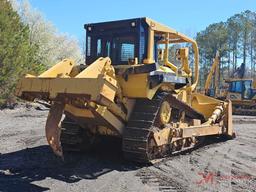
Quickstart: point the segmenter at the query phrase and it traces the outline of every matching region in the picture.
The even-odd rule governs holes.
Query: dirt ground
[[[48,111],[46,110],[37,110],[34,108],[19,107],[13,110],[8,109],[0,111],[0,191],[77,191],[100,192],[109,191],[113,192],[134,191],[142,192],[159,191],[165,192],[170,191],[221,191],[225,192],[232,191],[256,191],[256,121],[255,117],[234,116],[234,125],[237,135],[237,139],[225,141],[218,139],[211,139],[202,147],[189,153],[177,155],[166,159],[154,165],[143,166],[123,160],[121,151],[117,144],[112,143],[111,149],[106,145],[101,149],[97,149],[92,152],[85,154],[68,154],[63,161],[55,156],[47,145],[44,135],[44,126]]]

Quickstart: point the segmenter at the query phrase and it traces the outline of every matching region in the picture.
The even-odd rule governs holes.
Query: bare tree
[[[78,42],[75,38],[71,37],[67,34],[58,33],[56,27],[49,21],[45,19],[41,12],[31,6],[28,0],[18,1],[12,0],[13,7],[17,10],[23,22],[29,26],[30,32],[29,37],[30,43],[38,47],[38,53],[37,57],[39,63],[43,63],[47,67],[48,67],[65,58],[72,58],[79,64],[82,60],[82,54]]]

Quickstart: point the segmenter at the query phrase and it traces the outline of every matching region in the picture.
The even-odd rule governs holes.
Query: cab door
[[[233,82],[229,82],[229,91],[227,95],[227,99],[230,99],[232,101],[238,101],[242,100],[242,94],[243,90],[242,81],[231,81]]]
[[[243,94],[243,99],[247,100],[252,98],[252,81],[248,80],[244,81],[243,82],[243,93],[242,96]]]

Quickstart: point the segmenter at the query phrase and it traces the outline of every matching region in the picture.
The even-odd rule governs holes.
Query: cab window
[[[102,56],[102,50],[101,39],[98,39],[97,42],[97,56]]]
[[[230,89],[228,89],[232,92],[236,92],[241,93],[242,91],[242,82],[240,81],[233,81],[235,82],[231,82],[230,85]]]
[[[120,57],[122,62],[127,61],[130,59],[133,59],[134,58],[135,46],[134,44],[130,43],[122,43],[121,46],[121,57]]]

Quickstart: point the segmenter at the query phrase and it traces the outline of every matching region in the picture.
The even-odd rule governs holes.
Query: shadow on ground
[[[65,154],[65,160],[63,161],[54,155],[49,146],[45,145],[32,148],[29,148],[5,154],[0,154],[0,192],[33,191],[39,192],[49,190],[49,188],[45,188],[32,183],[35,181],[39,181],[50,178],[70,183],[74,183],[79,181],[82,179],[96,179],[100,176],[114,170],[122,172],[123,171],[127,171],[139,169],[144,165],[140,165],[125,161],[122,157],[121,146],[120,141],[112,141],[106,145],[104,143],[94,148],[91,152],[81,153],[71,153]],[[214,144],[226,141],[224,138],[207,138],[200,147],[202,149],[211,145]],[[192,149],[169,157],[160,162],[171,160],[173,158],[178,155],[190,154],[195,149]]]
[[[100,176],[114,170],[121,171],[125,171],[134,170],[140,168],[138,165],[124,161],[122,155],[119,143],[112,143],[111,149],[104,147],[93,150],[93,152],[88,152],[83,154],[79,153],[69,153],[65,155],[65,160],[63,161],[54,155],[49,147],[45,145],[32,148],[29,148],[14,152],[0,155],[0,191],[6,191],[10,192],[15,191],[36,191],[38,192],[48,190],[50,189],[42,187],[32,183],[35,181],[40,181],[47,178],[51,178],[69,183],[79,182],[82,179],[95,179]]]

